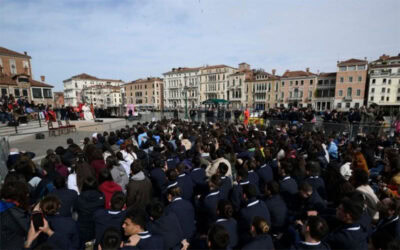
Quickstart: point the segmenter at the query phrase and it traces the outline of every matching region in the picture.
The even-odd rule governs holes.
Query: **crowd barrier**
[[[0,183],[2,183],[4,179],[7,174],[8,170],[6,165],[9,152],[9,144],[8,137],[0,137]]]

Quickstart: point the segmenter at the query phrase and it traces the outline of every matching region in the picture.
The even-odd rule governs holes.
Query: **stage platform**
[[[31,121],[26,124],[20,124],[15,130],[15,127],[10,127],[4,124],[0,124],[0,137],[7,136],[10,142],[34,138],[37,133],[44,133],[47,139],[48,135],[48,123],[44,122],[39,123],[39,121]],[[83,131],[101,132],[114,130],[122,128],[131,123],[124,119],[114,118],[103,118],[102,122],[88,121],[82,120],[74,121],[70,121],[70,124],[76,126],[78,132]],[[58,123],[53,123],[53,127],[58,127]],[[65,125],[65,121],[63,121],[63,125]],[[68,134],[72,134],[75,132],[71,132]]]

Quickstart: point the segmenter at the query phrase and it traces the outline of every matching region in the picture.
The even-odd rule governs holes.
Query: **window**
[[[313,85],[313,80],[310,80],[310,85]]]
[[[349,77],[349,82],[353,82],[353,77]]]
[[[353,71],[356,70],[356,66],[349,66],[348,69],[349,71]]]
[[[282,87],[284,87],[285,82],[283,80],[282,83]]]
[[[382,82],[385,83],[386,83],[386,78],[384,78]]]
[[[23,89],[22,93],[23,91],[23,96],[26,97],[28,96],[28,90],[27,89]]]
[[[352,95],[352,88],[348,88],[347,91],[347,97],[351,97]]]
[[[51,89],[43,89],[43,92],[44,98],[51,99],[52,97],[52,93]]]
[[[18,89],[14,89],[14,95],[15,97],[19,97],[20,95],[20,90]]]
[[[304,85],[304,81],[302,79],[301,81],[301,85]]]
[[[388,84],[391,84],[391,79],[388,79]]]
[[[298,86],[298,81],[295,81],[295,85]]]
[[[397,100],[398,101],[400,101],[400,97],[398,95]]]
[[[375,84],[376,83],[376,79],[372,79],[372,84]]]
[[[375,92],[375,88],[371,88],[371,93],[374,93]],[[399,88],[399,90],[400,90],[400,89]]]
[[[381,96],[381,101],[384,101],[384,96]]]
[[[361,96],[361,90],[359,89],[357,89],[356,95],[359,96]]]
[[[374,101],[374,97],[370,97],[370,101]]]
[[[29,75],[30,74],[29,70],[29,66],[28,61],[24,61],[22,62],[23,64],[24,73],[28,74]]]
[[[32,88],[32,92],[33,98],[42,98],[42,89],[40,88]]]
[[[386,89],[384,88],[382,88],[381,91],[381,93],[385,93]]]
[[[339,69],[339,71],[346,71],[346,66],[340,66]]]
[[[358,65],[357,68],[359,70],[365,70],[365,65]]]
[[[400,93],[400,88],[398,88],[398,93]]]
[[[340,77],[340,82],[343,83],[344,82],[344,78],[342,77]]]
[[[350,108],[350,104],[352,103],[348,102],[346,104],[346,108]]]
[[[11,74],[17,74],[16,64],[14,59],[9,59],[10,68]]]
[[[343,96],[343,90],[339,90],[338,94],[340,97]]]
[[[387,96],[386,101],[389,101],[391,99],[388,97]]]
[[[362,81],[362,77],[360,76],[358,76],[358,82],[361,82]]]
[[[318,80],[318,85],[322,85],[323,81],[324,80]]]
[[[2,96],[7,95],[7,89],[6,88],[2,88],[1,90],[1,94]],[[400,89],[399,88],[399,90],[400,90]]]
[[[387,93],[390,93],[390,88],[388,88],[387,91]]]

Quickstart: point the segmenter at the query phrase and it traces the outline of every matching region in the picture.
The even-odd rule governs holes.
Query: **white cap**
[[[92,138],[96,138],[97,140],[97,137],[98,133],[93,133],[92,136]]]
[[[340,167],[340,174],[347,180],[349,180],[352,175],[352,169],[350,168],[350,164],[352,163],[348,162],[346,163]]]

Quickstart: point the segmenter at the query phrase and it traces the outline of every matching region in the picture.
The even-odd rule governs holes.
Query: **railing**
[[[352,97],[350,96],[346,96],[342,99],[345,101],[352,101]]]

